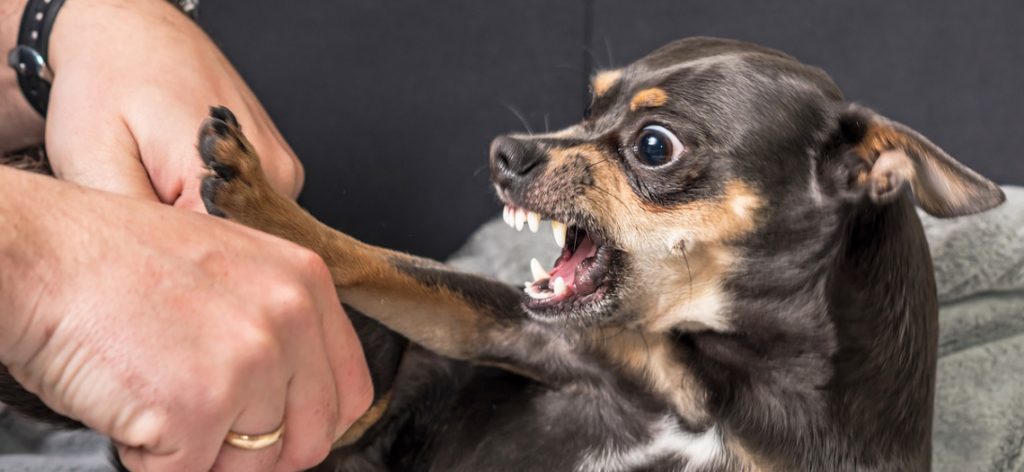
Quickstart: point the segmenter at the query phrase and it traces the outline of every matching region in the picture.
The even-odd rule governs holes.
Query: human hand
[[[230,63],[196,24],[162,0],[68,0],[62,8],[50,37],[49,55],[55,78],[51,92],[45,133],[48,156],[57,177],[90,187],[161,202],[198,211],[205,211],[197,190],[203,170],[195,145],[196,130],[212,105],[224,105],[233,110],[260,155],[272,187],[295,199],[303,183],[302,167],[260,104]]]
[[[364,412],[373,396],[359,341],[341,309],[326,266],[314,253],[277,238],[229,222],[152,203],[89,190],[22,172],[0,168],[0,186],[5,197],[31,194],[32,206],[4,197],[0,203],[0,314],[0,360],[23,386],[40,396],[50,407],[112,437],[126,466],[135,471],[294,470],[313,466],[325,457],[331,444]],[[223,444],[228,430],[255,435],[272,431],[285,422],[284,440],[267,449],[248,451]]]

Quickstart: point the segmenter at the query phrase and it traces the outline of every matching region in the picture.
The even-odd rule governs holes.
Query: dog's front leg
[[[202,196],[209,212],[298,243],[317,252],[328,265],[341,300],[415,342],[441,354],[455,358],[495,364],[553,383],[559,371],[569,365],[558,360],[569,354],[569,349],[559,349],[567,340],[553,335],[553,329],[528,317],[522,309],[520,293],[510,286],[478,276],[461,273],[439,263],[367,245],[322,224],[291,200],[276,193],[267,183],[255,153],[240,131],[233,115],[226,108],[215,108],[201,129],[199,140],[200,154],[211,172],[202,183]]]

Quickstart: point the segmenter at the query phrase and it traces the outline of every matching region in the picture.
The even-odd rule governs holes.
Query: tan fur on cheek
[[[728,182],[721,197],[711,200],[701,200],[668,208],[659,207],[642,200],[634,193],[621,172],[595,164],[593,172],[597,188],[587,199],[610,211],[596,215],[605,217],[604,226],[614,229],[616,239],[628,249],[640,252],[665,251],[676,252],[681,242],[689,247],[699,243],[727,242],[756,229],[756,213],[763,205],[763,200],[749,185],[737,180]]]
[[[641,315],[639,328],[653,332],[663,332],[674,329],[727,331],[732,328],[728,316],[727,297],[721,287],[726,274],[739,258],[728,243],[756,229],[758,211],[763,205],[763,200],[752,187],[738,180],[728,182],[722,195],[718,198],[688,203],[669,208],[653,206],[636,195],[620,171],[609,166],[591,165],[597,190],[589,192],[586,199],[594,214],[602,219],[602,226],[612,231],[614,240],[630,255],[635,279],[644,282],[635,287],[633,310]]]
[[[595,97],[600,97],[607,93],[615,83],[619,81],[622,75],[622,70],[610,70],[608,71],[602,71],[595,75],[592,81],[592,90]]]
[[[687,249],[685,256],[657,257],[636,257],[637,279],[645,281],[642,287],[637,288],[645,293],[636,299],[643,301],[636,308],[643,316],[639,321],[645,331],[666,332],[672,330],[692,331],[709,330],[723,332],[731,330],[731,323],[727,316],[727,297],[721,288],[724,277],[736,258],[730,249],[721,245],[703,243]]]
[[[630,252],[652,252],[658,249],[674,253],[680,240],[689,245],[699,242],[725,242],[751,231],[756,227],[756,213],[763,205],[763,200],[753,187],[739,180],[727,181],[722,196],[716,199],[700,200],[667,208],[654,205],[636,195],[626,177],[616,162],[618,156],[608,156],[591,144],[571,148],[551,150],[551,168],[561,172],[580,171],[576,169],[567,169],[567,157],[572,154],[582,156],[591,182],[579,204],[600,221],[602,227],[608,229],[617,242]]]
[[[644,108],[652,108],[659,107],[668,102],[668,95],[663,89],[655,87],[639,91],[632,98],[630,102],[630,110],[633,111]]]

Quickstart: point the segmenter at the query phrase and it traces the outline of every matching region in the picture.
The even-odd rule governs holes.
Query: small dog
[[[592,79],[593,99],[581,123],[555,133],[498,137],[490,148],[491,177],[510,224],[535,228],[541,218],[550,219],[562,253],[550,271],[534,263],[534,278],[523,290],[408,255],[369,246],[326,227],[268,185],[255,154],[228,109],[216,108],[200,130],[200,153],[211,172],[203,181],[202,196],[209,211],[312,248],[328,263],[343,302],[360,313],[351,313],[367,352],[378,397],[373,407],[341,441],[322,468],[329,470],[575,470],[586,471],[927,470],[929,466],[937,334],[937,305],[931,260],[914,202],[932,215],[952,217],[985,211],[1005,200],[1000,188],[957,162],[918,133],[847,101],[826,73],[771,49],[732,40],[693,38],[670,43],[624,69],[600,72]]]
[[[266,184],[257,159],[228,111],[217,109],[201,131],[200,152],[212,172],[204,182],[203,197],[209,211],[313,248],[328,262],[343,301],[411,341],[454,362],[411,349],[382,399],[330,462],[337,469],[381,468],[451,470],[922,470],[929,469],[937,328],[937,304],[930,254],[912,201],[934,216],[950,217],[980,212],[1004,201],[1002,191],[908,128],[848,102],[826,74],[774,50],[734,41],[698,37],[671,43],[626,68],[596,74],[592,102],[582,122],[558,133],[497,137],[490,149],[491,177],[508,221],[520,227],[550,217],[562,253],[550,271],[534,265],[535,280],[521,290],[399,253],[373,248],[326,228]]]

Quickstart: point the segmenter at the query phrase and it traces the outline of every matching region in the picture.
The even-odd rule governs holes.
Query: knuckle
[[[300,283],[291,281],[281,283],[274,287],[269,315],[274,324],[292,325],[306,323],[316,312],[314,301],[309,290]]]
[[[117,439],[123,444],[132,447],[139,448],[154,447],[166,440],[171,433],[172,427],[169,416],[158,410],[153,408],[148,408],[135,415],[130,415],[122,433]]]
[[[329,276],[329,271],[325,263],[319,254],[307,248],[299,247],[296,251],[295,259],[299,265],[299,268],[305,272],[317,276]]]
[[[275,160],[274,167],[276,176],[283,187],[282,189],[289,195],[295,193],[304,180],[304,169],[301,163],[295,154],[290,149],[286,149],[279,154]]]
[[[229,354],[235,371],[243,375],[250,373],[256,370],[262,370],[278,361],[281,353],[281,344],[273,329],[265,324],[255,323],[245,329],[239,329]],[[227,378],[229,382],[233,379]]]
[[[215,380],[204,384],[202,389],[197,393],[191,396],[190,401],[185,400],[192,404],[186,406],[187,410],[194,413],[196,418],[213,418],[222,416],[233,407],[236,401],[237,391],[236,382],[226,377],[219,380]]]
[[[304,185],[305,179],[305,170],[303,164],[291,150],[289,150],[289,154],[292,165],[293,173],[292,178],[293,186],[292,193],[297,196],[300,192]]]

